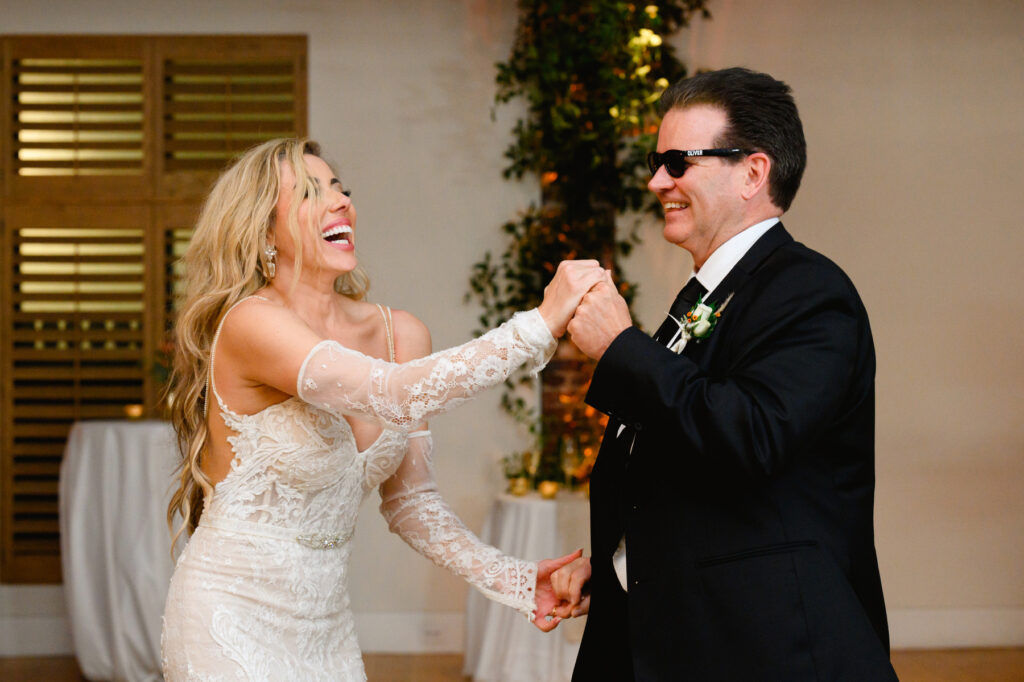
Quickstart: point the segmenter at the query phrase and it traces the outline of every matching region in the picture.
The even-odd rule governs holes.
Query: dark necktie
[[[700,296],[706,294],[706,290],[695,277],[692,277],[678,294],[670,309],[670,314],[654,334],[653,338],[661,344],[665,344],[677,333],[679,326],[673,318],[679,319],[689,311],[695,304]]]

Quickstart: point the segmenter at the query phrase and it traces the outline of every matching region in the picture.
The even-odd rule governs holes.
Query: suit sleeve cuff
[[[644,377],[664,362],[664,354],[670,351],[636,327],[630,327],[618,335],[610,345],[596,366],[585,401],[596,409],[627,424],[636,424],[644,412],[644,400],[638,400],[640,387],[646,384]]]

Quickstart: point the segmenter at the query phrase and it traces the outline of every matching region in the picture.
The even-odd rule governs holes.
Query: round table
[[[166,514],[178,458],[172,426],[162,421],[84,421],[72,425],[60,471],[59,494],[61,543],[64,589],[75,654],[85,678],[92,680],[129,680],[136,682],[161,680],[160,636],[163,608],[173,568]]]

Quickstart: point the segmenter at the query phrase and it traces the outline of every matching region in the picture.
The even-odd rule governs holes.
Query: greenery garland
[[[525,116],[514,125],[512,142],[504,153],[509,162],[504,177],[519,179],[530,173],[540,179],[541,199],[501,228],[508,237],[507,248],[496,259],[489,251],[473,267],[467,300],[476,299],[483,309],[478,322],[485,329],[495,326],[516,311],[536,306],[543,297],[543,288],[562,259],[596,258],[612,269],[623,296],[631,303],[637,286],[622,279],[617,261],[639,241],[636,221],[627,237],[616,236],[616,216],[630,211],[657,210],[657,205],[646,188],[648,177],[645,156],[656,144],[658,99],[668,84],[685,75],[685,68],[662,38],[686,25],[695,14],[710,16],[703,0],[665,0],[644,5],[610,0],[519,0],[519,22],[509,61],[497,64],[497,105],[521,98],[529,105]],[[534,421],[524,400],[507,391],[502,403],[509,412],[526,422]]]

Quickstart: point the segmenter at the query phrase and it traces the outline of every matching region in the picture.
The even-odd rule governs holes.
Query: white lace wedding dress
[[[366,680],[347,592],[347,568],[357,513],[366,494],[380,485],[383,513],[393,531],[434,562],[462,576],[489,597],[529,614],[533,611],[537,564],[511,558],[482,543],[460,523],[437,493],[430,463],[431,443],[428,432],[414,430],[419,423],[462,402],[483,389],[500,383],[523,362],[537,371],[553,353],[555,342],[538,312],[530,310],[470,343],[401,365],[374,359],[326,340],[312,349],[299,374],[297,395],[250,416],[233,413],[210,384],[226,423],[237,434],[229,439],[235,453],[230,472],[217,486],[175,569],[165,607],[162,641],[164,677],[168,682]],[[376,421],[386,426],[376,442],[359,452],[345,414]]]

